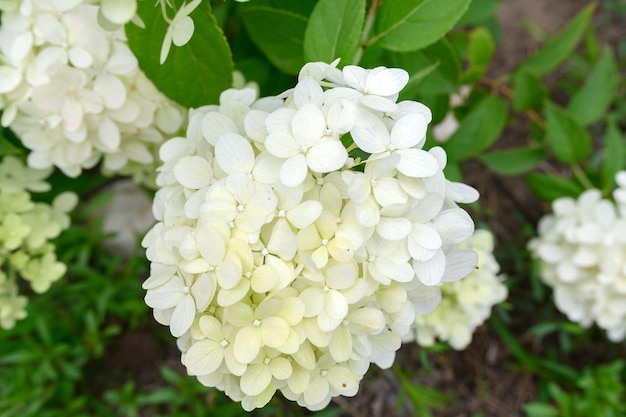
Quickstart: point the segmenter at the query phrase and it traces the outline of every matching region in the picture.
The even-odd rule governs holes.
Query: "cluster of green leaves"
[[[594,29],[590,24],[595,8],[594,4],[586,7],[558,33],[550,38],[541,49],[521,64],[511,73],[491,82],[490,86],[510,99],[514,113],[523,113],[533,122],[530,131],[531,138],[528,145],[506,150],[497,150],[480,155],[479,159],[494,171],[504,175],[525,175],[532,190],[542,199],[550,201],[563,196],[577,196],[586,188],[599,188],[607,193],[615,186],[614,174],[626,166],[626,147],[623,122],[626,112],[616,102],[626,89],[625,81],[620,75],[618,62],[611,46],[600,46]],[[563,91],[570,98],[565,102],[558,102],[553,98],[560,92],[548,88],[544,79],[557,71],[572,71],[574,64],[578,64],[580,76]],[[545,161],[549,161],[548,169],[536,170]],[[552,172],[562,172],[564,167],[571,175],[564,176]],[[583,52],[576,49],[584,39]]]
[[[94,404],[84,392],[84,378],[88,376],[88,364],[102,357],[110,340],[121,332],[144,320],[147,310],[141,299],[141,288],[138,279],[145,269],[143,257],[138,254],[127,260],[105,253],[101,243],[105,237],[95,222],[87,223],[84,217],[94,206],[86,204],[77,220],[80,224],[74,225],[59,237],[56,242],[59,258],[69,266],[66,276],[46,293],[31,298],[28,308],[29,316],[10,331],[0,332],[0,416],[29,416],[88,415]],[[124,320],[112,320],[113,316]]]
[[[551,400],[555,405],[551,405],[544,402],[533,402],[525,405],[524,410],[528,417],[566,417],[593,416],[614,417],[626,415],[626,387],[623,382],[626,376],[623,360],[617,360],[611,363],[603,365],[597,365],[585,368],[577,377],[574,390],[567,391],[557,384],[551,381],[546,383],[542,395],[545,400]]]

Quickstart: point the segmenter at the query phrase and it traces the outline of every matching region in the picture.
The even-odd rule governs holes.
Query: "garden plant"
[[[565,417],[626,415],[626,77],[626,4],[618,0],[576,1],[571,16],[552,32],[525,21],[525,30],[536,46],[507,67],[502,60],[506,30],[498,16],[507,3],[496,0],[0,0],[0,417],[59,416],[488,416]]]

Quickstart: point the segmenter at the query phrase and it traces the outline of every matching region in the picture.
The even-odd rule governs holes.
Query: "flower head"
[[[444,179],[445,153],[441,148],[421,150],[431,111],[416,102],[396,103],[397,94],[409,77],[399,69],[346,67],[342,72],[333,65],[312,62],[303,68],[296,87],[275,98],[257,99],[254,89],[228,90],[221,95],[220,104],[191,111],[186,136],[171,139],[161,147],[162,162],[153,209],[158,222],[142,240],[152,264],[150,277],[145,281],[146,299],[158,321],[169,326],[183,352],[182,361],[203,384],[220,387],[247,410],[265,405],[277,391],[311,410],[325,407],[335,395],[354,395],[371,362],[388,368],[417,315],[432,311],[440,299],[440,283],[459,279],[476,266],[476,254],[457,245],[473,233],[473,221],[456,203],[472,201],[478,196],[472,188]],[[358,156],[349,153],[360,147]]]
[[[533,254],[541,263],[540,279],[553,288],[555,305],[572,321],[587,327],[594,323],[607,331],[609,339],[616,342],[623,340],[626,336],[626,312],[623,307],[626,299],[626,213],[624,204],[626,192],[626,172],[622,171],[616,175],[618,187],[613,193],[615,202],[602,198],[601,192],[595,189],[587,190],[576,199],[565,197],[557,199],[552,203],[552,212],[541,219],[538,226],[538,236],[529,242],[529,247]]]

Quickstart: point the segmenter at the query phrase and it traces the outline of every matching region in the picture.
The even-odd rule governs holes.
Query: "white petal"
[[[382,238],[394,241],[403,240],[411,231],[411,223],[407,218],[399,217],[382,217],[376,227],[376,231]]]
[[[415,274],[413,268],[407,263],[397,264],[393,262],[383,258],[381,259],[377,259],[376,266],[380,272],[390,279],[399,282],[409,282],[414,278]]]
[[[470,237],[474,230],[474,224],[470,216],[463,210],[459,208],[444,210],[433,222],[437,229],[442,240],[447,243],[458,243]]]
[[[289,158],[301,152],[300,147],[293,137],[289,134],[277,132],[279,133],[270,133],[265,140],[264,144],[268,152],[274,156],[280,158]]]
[[[440,248],[436,253],[434,257],[427,261],[414,261],[413,266],[418,278],[424,285],[431,286],[440,284],[444,273],[446,261],[443,251]]]
[[[245,364],[250,363],[257,355],[261,347],[261,332],[259,328],[251,326],[246,326],[238,331],[235,337],[234,344],[234,348],[233,352],[236,360]]]
[[[195,283],[191,286],[191,293],[195,301],[197,311],[201,312],[205,310],[213,299],[216,289],[215,278],[206,274],[200,274],[196,279]]]
[[[73,132],[77,131],[83,123],[83,117],[84,113],[83,108],[78,101],[69,97],[63,101],[61,112],[62,117],[64,122],[64,126],[68,131]]]
[[[271,371],[273,376],[279,380],[284,380],[290,377],[292,371],[292,367],[290,362],[287,358],[281,357],[276,358],[272,359],[269,365]]]
[[[339,140],[327,138],[322,138],[309,149],[306,155],[307,164],[313,172],[326,173],[337,170],[343,166],[348,159],[348,155],[347,151]]]
[[[111,151],[117,151],[119,148],[121,140],[120,132],[118,126],[111,119],[107,118],[103,118],[100,123],[98,130],[99,137],[106,150]]]
[[[219,137],[227,133],[237,133],[238,129],[234,121],[224,114],[216,112],[209,112],[201,119],[201,127],[203,136],[211,145],[215,145]]]
[[[218,139],[215,145],[215,154],[216,160],[221,169],[228,174],[236,172],[250,173],[254,165],[254,153],[252,147],[248,141],[237,133],[226,133]]]
[[[295,207],[292,208],[286,212],[286,218],[292,225],[298,229],[303,229],[309,226],[319,218],[323,208],[321,203],[317,201],[309,200],[303,202]]]
[[[194,31],[194,23],[192,19],[188,16],[183,16],[173,22],[174,27],[172,31],[172,40],[174,44],[179,47],[184,45],[188,43],[192,36]]]
[[[478,261],[478,257],[476,252],[472,250],[460,250],[458,251],[454,251],[446,254],[446,265],[443,280],[446,282],[453,282],[465,277],[475,270]]]
[[[399,119],[394,125],[390,134],[392,144],[397,148],[409,148],[414,146],[424,139],[426,134],[427,124],[423,116],[419,114],[409,114]]]
[[[352,337],[347,327],[339,326],[333,333],[329,346],[329,351],[334,360],[338,362],[341,362],[349,360],[352,354],[353,347],[352,342]]]
[[[370,94],[374,94],[382,96],[390,96],[398,93],[408,82],[409,78],[408,74],[405,70],[397,68],[389,68],[379,67],[372,70],[368,75],[366,80],[367,92]]]
[[[307,78],[299,81],[294,90],[294,102],[298,108],[300,108],[307,104],[312,104],[319,108],[322,106],[322,102],[323,94],[321,86],[315,81],[313,79]]]
[[[153,289],[148,290],[145,297],[146,304],[151,307],[157,309],[167,309],[176,306],[184,296],[183,290],[184,285],[183,281],[179,276],[175,275],[163,285]]]
[[[261,341],[267,346],[274,348],[279,348],[287,341],[290,333],[290,328],[288,324],[283,318],[272,316],[262,320],[261,329]]]
[[[185,187],[192,189],[199,189],[210,186],[213,177],[213,172],[209,163],[205,158],[198,156],[184,156],[178,160],[174,168],[174,176],[179,183]]]
[[[420,178],[431,177],[439,171],[439,166],[435,158],[429,153],[420,149],[403,149],[397,152],[402,156],[397,167],[398,170],[405,175],[416,178]]]
[[[306,104],[297,111],[292,120],[291,125],[293,136],[299,146],[308,148],[314,144],[324,133],[326,126],[325,118],[320,108],[312,104]]]
[[[265,390],[270,385],[272,378],[272,374],[268,366],[264,364],[256,364],[254,365],[248,366],[247,370],[241,377],[240,383],[241,389],[246,395],[254,396],[259,394]]]
[[[191,295],[185,295],[174,309],[171,319],[170,328],[171,333],[174,337],[178,337],[184,334],[191,326],[195,317],[196,311],[195,303]]]
[[[294,187],[303,183],[308,171],[307,162],[305,156],[302,154],[298,154],[286,160],[283,164],[280,171],[280,179],[283,184],[287,186]]]
[[[121,25],[130,21],[136,13],[137,3],[136,1],[122,0],[102,0],[100,7],[103,14],[110,22]]]
[[[0,66],[0,94],[8,93],[12,91],[19,85],[22,80],[22,73],[16,69],[12,67],[6,66]]]
[[[110,109],[117,109],[121,107],[126,100],[127,94],[124,84],[119,78],[113,75],[103,74],[98,76],[94,82],[94,86],[93,88],[104,100],[105,106]]]
[[[68,56],[70,61],[75,67],[80,68],[88,68],[92,65],[93,61],[92,55],[86,50],[82,48],[78,47],[73,47],[69,49]]]
[[[213,372],[218,369],[222,363],[224,356],[223,348],[216,342],[208,340],[202,340],[195,343],[189,348],[185,354],[185,358],[184,363],[190,375],[205,375]]]
[[[387,150],[387,146],[390,142],[390,137],[387,128],[378,117],[366,111],[360,112],[355,125],[351,132],[352,137],[357,146],[364,151],[370,153],[379,153]]]
[[[428,286],[420,284],[417,290],[411,293],[411,300],[415,308],[416,314],[424,315],[432,313],[436,309],[442,298],[440,286]]]

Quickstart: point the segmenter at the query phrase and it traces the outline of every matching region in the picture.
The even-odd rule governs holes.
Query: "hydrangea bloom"
[[[52,283],[62,277],[67,267],[56,259],[54,247],[49,241],[57,236],[70,225],[68,213],[78,201],[74,193],[63,193],[56,197],[51,205],[31,202],[29,191],[48,191],[49,185],[43,181],[49,174],[51,170],[35,170],[26,167],[16,158],[7,155],[0,162],[0,327],[7,329],[13,327],[15,321],[26,317],[25,307],[28,300],[19,294],[16,280],[18,276],[27,281],[34,292],[41,293],[47,291]]]
[[[483,323],[489,316],[494,305],[505,300],[508,293],[507,288],[498,275],[500,268],[493,254],[493,235],[488,230],[477,230],[471,237],[458,245],[462,248],[475,250],[478,255],[478,268],[461,280],[442,284],[441,289],[441,302],[435,311],[427,315],[417,315],[414,326],[414,331],[409,334],[406,340],[414,340],[422,346],[432,346],[436,340],[447,341],[453,349],[464,350],[471,341],[475,329]]]
[[[0,105],[4,107],[1,122],[15,131],[29,150],[28,165],[41,170],[55,165],[70,177],[78,176],[83,169],[92,167],[102,160],[104,172],[130,174],[138,180],[148,182],[152,180],[157,158],[158,147],[163,141],[164,135],[170,136],[178,131],[183,122],[183,111],[159,92],[138,68],[137,60],[127,45],[123,29],[107,33],[97,25],[98,6],[75,1],[71,3],[48,0],[30,0],[14,10],[3,12],[0,31]]]
[[[392,364],[396,350],[418,314],[431,313],[440,299],[440,283],[458,280],[476,267],[476,252],[457,246],[474,232],[473,221],[456,203],[473,201],[479,196],[473,188],[444,179],[446,156],[442,149],[421,150],[432,114],[423,104],[410,101],[397,102],[398,93],[409,79],[406,71],[381,67],[369,70],[350,65],[339,71],[333,64],[309,63],[301,70],[296,87],[277,97],[257,99],[254,89],[228,90],[220,96],[220,104],[191,110],[186,137],[174,137],[161,147],[162,164],[153,209],[157,222],[144,239],[152,272],[143,285],[147,292],[145,299],[158,322],[168,325],[182,352],[182,363],[204,384],[218,387],[248,410],[265,405],[276,391],[310,409],[323,409],[334,395],[355,395],[359,382],[372,362],[385,368]]]
[[[610,340],[617,342],[626,338],[626,170],[617,174],[618,187],[613,193],[615,202],[602,198],[601,192],[595,189],[587,190],[576,199],[566,197],[555,200],[552,204],[553,213],[547,215],[540,220],[538,227],[538,236],[529,242],[529,246],[534,256],[541,261],[540,275],[543,281],[553,288],[555,302],[558,309],[567,315],[568,319],[587,327],[594,323],[606,330]]]

